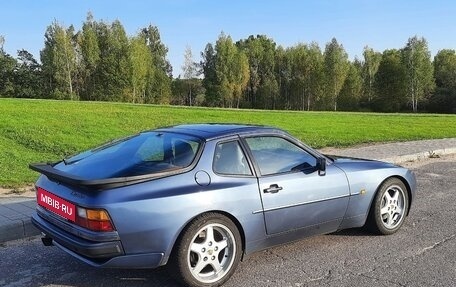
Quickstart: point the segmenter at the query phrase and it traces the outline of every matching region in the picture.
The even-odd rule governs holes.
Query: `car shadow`
[[[377,235],[371,232],[370,232],[363,228],[351,228],[353,229],[348,229],[342,230],[332,233],[328,234],[330,235],[339,236],[377,236]]]
[[[0,250],[0,286],[24,286],[28,287],[57,286],[91,287],[96,286],[110,286],[114,287],[121,286],[152,286],[175,287],[181,286],[175,280],[172,273],[164,267],[153,269],[105,269],[92,267],[72,257],[56,247],[43,247],[38,236],[31,239],[6,243]]]
[[[136,286],[140,287],[145,286],[178,287],[182,286],[176,282],[164,267],[155,269],[145,270],[115,269],[99,269],[88,266],[78,266],[75,271],[62,274],[54,273],[43,278],[34,278],[30,285],[22,285],[33,287],[57,285],[62,286],[92,287],[95,286],[110,286],[114,287],[119,286]]]

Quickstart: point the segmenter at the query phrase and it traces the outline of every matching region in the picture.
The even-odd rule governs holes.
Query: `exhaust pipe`
[[[44,246],[53,246],[53,240],[52,238],[47,236],[46,234],[45,236],[41,238],[42,242]]]

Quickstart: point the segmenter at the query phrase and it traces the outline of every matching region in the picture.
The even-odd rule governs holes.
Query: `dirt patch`
[[[29,197],[33,198],[36,196],[35,193],[35,189],[34,185],[28,185],[23,187],[17,188],[4,188],[0,187],[0,198],[5,197]]]
[[[449,155],[445,155],[436,157],[427,158],[419,160],[406,162],[399,164],[402,166],[411,169],[416,169],[422,166],[433,163],[440,162],[456,162],[456,154],[447,154]]]

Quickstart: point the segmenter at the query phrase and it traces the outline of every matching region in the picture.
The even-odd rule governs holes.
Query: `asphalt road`
[[[254,254],[247,260],[241,263],[236,273],[225,286],[288,286],[292,287],[305,286],[456,286],[456,280],[456,157],[444,159],[435,159],[413,168],[418,178],[418,196],[404,225],[398,233],[390,236],[375,236],[361,230],[350,230],[307,239]],[[82,263],[55,247],[43,247],[38,237],[31,240],[10,242],[0,247],[0,286],[177,286],[165,268],[154,270],[114,270],[96,269]]]

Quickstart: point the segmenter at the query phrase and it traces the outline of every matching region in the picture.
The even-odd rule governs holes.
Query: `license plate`
[[[37,203],[41,206],[59,215],[68,220],[75,222],[76,218],[76,206],[73,204],[37,186]]]

